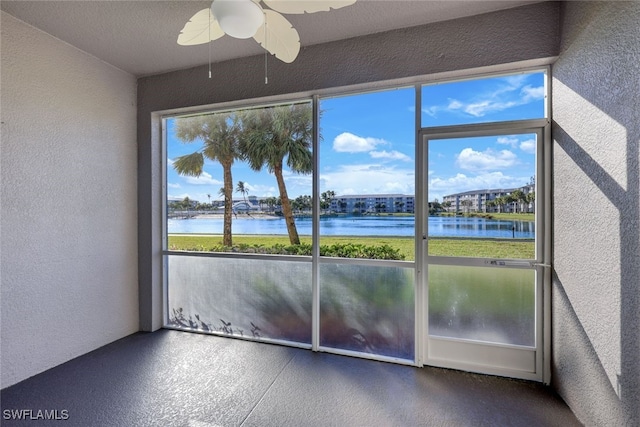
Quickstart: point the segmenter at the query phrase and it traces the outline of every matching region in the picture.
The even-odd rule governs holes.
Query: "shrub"
[[[347,258],[358,258],[388,260],[404,260],[405,256],[401,254],[399,249],[394,248],[386,244],[380,245],[367,245],[356,243],[338,243],[330,245],[320,245],[320,256]],[[231,247],[218,245],[208,248],[198,245],[199,246],[181,248],[181,250],[190,251],[197,251],[247,253],[310,256],[312,253],[312,245],[307,243],[295,245],[290,245],[276,244],[272,246],[254,245],[245,244],[243,243]],[[174,250],[177,248],[170,248]]]

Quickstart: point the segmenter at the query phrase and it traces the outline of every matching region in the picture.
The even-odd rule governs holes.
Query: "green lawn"
[[[436,256],[466,256],[496,258],[534,259],[534,240],[488,239],[460,239],[434,238],[429,240],[429,254]],[[320,245],[332,245],[338,243],[358,243],[375,246],[388,245],[399,250],[404,255],[406,260],[415,260],[414,239],[407,237],[376,237],[329,236],[321,237]],[[209,251],[212,247],[222,245],[222,235],[168,235],[168,245],[170,250]],[[288,236],[264,235],[237,235],[232,237],[234,245],[258,245],[269,247],[277,244],[289,245]],[[301,243],[311,244],[311,237],[301,236]]]
[[[509,220],[530,221],[535,221],[535,214],[531,213],[493,213],[489,214],[495,219],[502,220]]]

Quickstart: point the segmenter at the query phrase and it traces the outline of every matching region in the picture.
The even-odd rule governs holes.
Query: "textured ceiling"
[[[209,6],[211,1],[51,1],[3,1],[0,4],[2,10],[27,23],[107,62],[123,70],[138,76],[149,75],[206,64],[209,56],[208,45],[190,46],[179,46],[176,42],[180,30],[194,13]],[[301,15],[286,15],[290,21],[299,32],[302,46],[306,46],[401,28],[474,15],[537,2],[533,1],[451,1],[405,1],[359,0],[355,5],[332,11]],[[211,43],[211,56],[213,62],[260,54],[264,52],[253,39],[239,40],[226,36]]]

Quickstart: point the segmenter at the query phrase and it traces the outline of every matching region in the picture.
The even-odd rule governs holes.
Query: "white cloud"
[[[436,117],[437,113],[441,110],[443,109],[443,108],[436,106],[431,106],[427,108],[424,108],[421,110],[423,113],[428,115],[432,117]]]
[[[175,189],[181,188],[181,185],[178,183],[169,183],[166,185],[170,188]]]
[[[421,110],[430,116],[435,117],[439,111],[455,112],[459,111],[475,117],[481,117],[489,113],[502,111],[512,107],[524,104],[524,102],[514,101],[505,101],[489,99],[484,99],[473,102],[465,102],[454,99],[452,99],[447,106],[432,106]],[[492,94],[490,97],[494,96],[496,94]]]
[[[184,176],[185,181],[189,184],[196,185],[223,185],[223,181],[218,180],[213,178],[211,174],[203,171],[199,177]]]
[[[183,193],[178,195],[174,194],[168,194],[167,197],[169,199],[177,199],[182,200],[186,197],[189,197],[190,200],[193,200],[189,193]]]
[[[447,104],[430,106],[422,109],[423,113],[435,117],[439,111],[463,113],[476,117],[482,117],[490,113],[503,111],[513,107],[527,104],[544,98],[545,93],[544,86],[534,87],[530,85],[522,86],[528,77],[525,74],[506,77],[501,81],[500,85],[493,90],[466,100],[454,99],[449,99]]]
[[[405,155],[405,154],[395,150],[388,152],[385,150],[381,151],[373,151],[369,152],[370,156],[375,159],[380,159],[399,160],[407,162],[411,162],[413,160],[409,156]]]
[[[247,196],[266,197],[270,197],[279,195],[276,187],[267,185],[257,184],[251,184],[245,181],[245,188],[249,191]],[[236,191],[234,187],[234,195],[239,197],[242,195]]]
[[[519,146],[520,149],[524,152],[530,154],[535,154],[536,150],[536,141],[533,139],[527,139],[529,140],[522,141]]]
[[[454,110],[463,108],[465,106],[459,101],[454,99],[450,99],[450,101],[447,107],[446,108],[450,110]]]
[[[338,152],[347,152],[349,153],[366,152],[373,150],[379,145],[385,145],[389,143],[382,139],[367,137],[361,137],[345,131],[336,137],[333,142],[333,149]]]
[[[502,150],[498,152],[491,149],[488,149],[483,152],[476,151],[471,148],[464,148],[457,156],[456,161],[456,165],[465,170],[479,171],[480,170],[491,170],[508,168],[517,164],[517,156],[512,152],[508,150]]]
[[[535,100],[544,99],[545,93],[544,86],[535,87],[531,87],[531,85],[526,85],[528,86],[523,87],[520,92],[523,97],[523,102],[529,102]]]
[[[482,101],[468,104],[464,106],[463,111],[475,117],[482,117],[488,113],[502,111],[515,106],[519,105],[516,101],[502,101],[484,100]]]
[[[415,173],[413,168],[398,168],[391,166],[387,167],[379,164],[357,164],[355,165],[344,165],[329,172],[321,173],[320,179],[322,191],[331,190],[335,191],[337,195],[398,193],[407,194],[414,194],[415,182]]]
[[[497,139],[497,143],[503,145],[508,145],[512,147],[512,148],[516,148],[517,144],[519,141],[517,138],[505,136],[506,137],[498,137]]]
[[[517,74],[515,75],[507,76],[502,79],[506,84],[500,89],[504,92],[512,91],[517,89],[521,87],[523,82],[529,77],[524,74]]]

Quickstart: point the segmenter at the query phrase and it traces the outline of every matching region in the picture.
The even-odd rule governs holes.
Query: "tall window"
[[[415,352],[414,337],[415,321],[414,317],[415,295],[414,271],[415,249],[415,87],[321,99],[320,105],[321,115],[320,121],[323,142],[320,148],[320,252],[319,280],[320,298],[320,345],[335,351],[351,351],[413,361]]]
[[[307,345],[311,344],[311,236],[313,115],[310,101],[241,110],[227,111],[166,119],[167,165],[166,229],[167,237],[168,324],[173,327],[267,340],[285,341]],[[233,257],[217,257],[219,253],[233,254]]]

